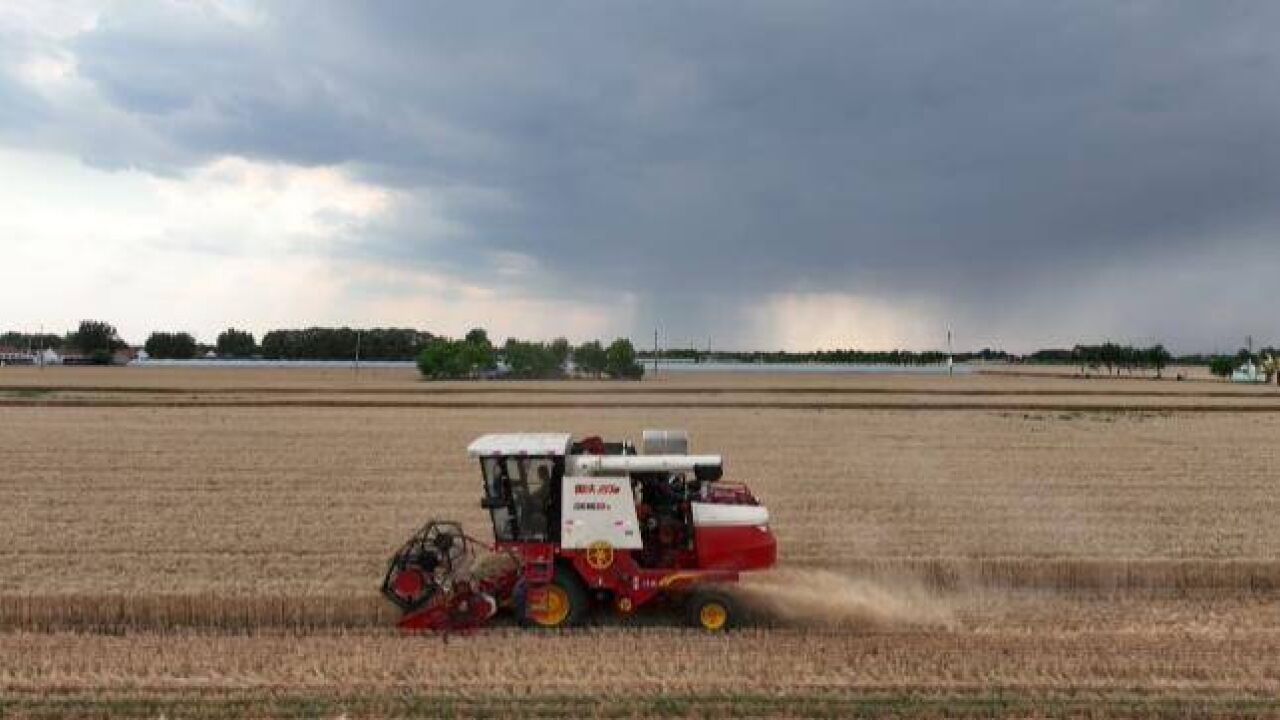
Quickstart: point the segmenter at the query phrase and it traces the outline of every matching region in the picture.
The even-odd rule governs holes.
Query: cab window
[[[482,460],[486,497],[493,521],[495,539],[501,542],[544,542],[552,540],[558,535],[559,495],[556,486],[560,474],[554,457],[491,457]]]

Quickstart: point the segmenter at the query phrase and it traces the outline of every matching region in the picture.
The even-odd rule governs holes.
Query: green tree
[[[184,332],[153,332],[148,338],[144,347],[149,356],[158,359],[190,359],[196,356],[197,344],[195,339],[191,334]]]
[[[511,377],[523,379],[545,379],[562,377],[564,373],[564,365],[558,361],[555,349],[549,344],[519,341],[513,338],[507,341],[503,349],[503,356],[509,370]]]
[[[555,364],[563,371],[570,358],[572,351],[572,347],[567,339],[561,337],[554,340],[550,343],[549,348],[553,356]]]
[[[461,343],[444,339],[435,339],[427,344],[420,353],[417,359],[417,364],[421,374],[427,379],[443,379],[461,377],[465,376],[464,369],[465,365],[461,357]]]
[[[92,320],[85,320],[80,322],[77,330],[69,336],[67,344],[97,362],[105,364],[110,362],[115,351],[127,346],[119,337],[116,328],[107,322]]]
[[[257,351],[257,347],[254,337],[250,332],[238,330],[233,328],[229,328],[218,335],[216,343],[216,351],[219,356],[244,358],[253,356]]]
[[[1237,364],[1234,358],[1227,356],[1215,356],[1209,360],[1209,367],[1211,374],[1218,377],[1227,378],[1232,374]]]
[[[1168,350],[1161,343],[1147,349],[1145,353],[1147,362],[1156,372],[1157,378],[1161,378],[1163,370],[1169,363],[1172,357]]]
[[[606,368],[607,354],[600,342],[593,340],[582,344],[572,351],[572,360],[578,373],[599,377],[604,373]]]
[[[417,365],[423,377],[430,379],[454,379],[475,377],[484,371],[496,368],[496,354],[483,329],[475,329],[468,333],[464,340],[452,340],[437,338],[428,341],[417,357]]]
[[[462,342],[464,346],[462,350],[465,363],[471,368],[469,372],[488,371],[495,369],[497,365],[497,359],[495,350],[485,330],[481,328],[475,328],[469,331]]]
[[[636,361],[636,352],[631,342],[623,337],[612,342],[606,351],[605,372],[612,378],[640,379],[644,372],[643,366]]]

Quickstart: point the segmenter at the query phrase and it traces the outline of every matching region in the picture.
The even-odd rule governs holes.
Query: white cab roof
[[[562,456],[568,453],[573,437],[568,433],[500,433],[483,435],[472,442],[468,447],[468,453],[473,457],[504,455]]]

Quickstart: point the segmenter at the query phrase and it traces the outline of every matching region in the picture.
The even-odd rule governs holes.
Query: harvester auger
[[[455,630],[479,627],[503,609],[510,609],[522,624],[550,628],[580,625],[594,608],[609,607],[623,616],[657,600],[682,604],[691,623],[710,631],[725,630],[740,619],[733,597],[716,586],[738,581],[742,572],[767,569],[776,563],[776,540],[769,529],[769,514],[745,485],[722,482],[722,461],[719,455],[689,455],[687,435],[673,431],[646,431],[639,451],[629,442],[607,443],[594,436],[575,442],[569,434],[531,433],[485,435],[472,442],[467,451],[481,463],[483,494],[480,506],[491,514],[494,537],[492,545],[466,535],[455,521],[430,521],[409,539],[391,559],[381,590],[404,614],[398,624],[405,631]]]

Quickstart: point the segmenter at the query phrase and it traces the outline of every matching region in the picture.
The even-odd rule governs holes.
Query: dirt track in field
[[[642,382],[590,381],[433,383],[421,381],[409,370],[267,369],[130,368],[9,368],[0,378],[0,407],[340,408],[353,409],[402,408],[453,410],[485,408],[563,410],[604,408],[677,410],[707,408],[735,411],[776,410],[842,410],[1080,412],[1280,412],[1280,388],[1213,382],[1200,377],[1184,382],[1139,377],[1073,378],[1040,372],[981,372],[954,377],[857,374],[778,375],[670,373]]]
[[[100,708],[112,698],[159,702],[198,698],[202,706],[218,707],[224,698],[240,697],[259,705],[292,695],[333,709],[326,714],[395,715],[406,698],[486,706],[508,699],[524,701],[496,714],[531,715],[530,704],[554,700],[561,713],[590,697],[616,707],[646,707],[645,715],[687,716],[685,705],[645,706],[655,693],[688,699],[700,716],[795,715],[808,703],[822,701],[822,716],[847,717],[867,710],[877,717],[926,714],[966,715],[969,703],[979,701],[981,714],[1042,715],[1064,707],[1101,715],[1266,717],[1274,713],[1280,686],[1280,632],[1276,628],[1276,597],[1150,598],[1129,596],[1074,598],[1035,593],[950,597],[955,618],[945,627],[889,622],[834,628],[748,628],[720,638],[662,626],[596,628],[561,634],[539,634],[503,627],[449,639],[397,636],[387,630],[218,632],[0,633],[6,701],[36,710],[90,696],[80,708]]]

